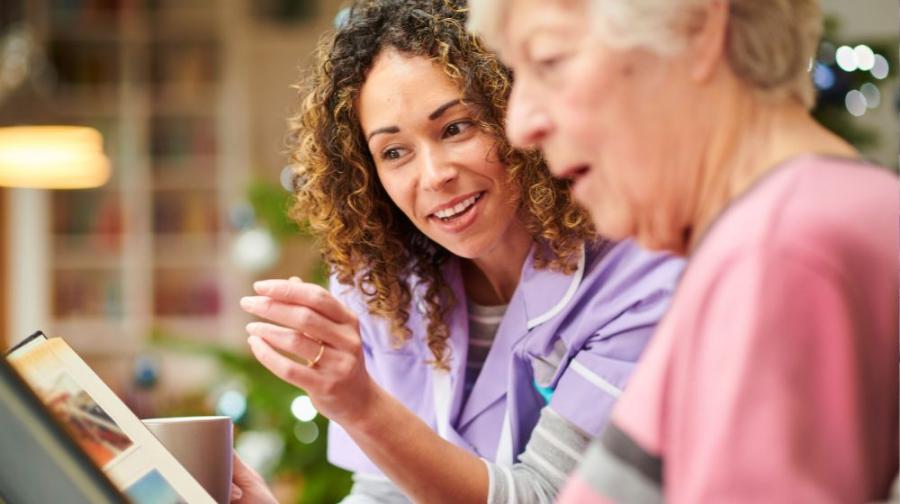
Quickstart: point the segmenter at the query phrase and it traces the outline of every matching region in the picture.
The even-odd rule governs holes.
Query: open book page
[[[130,499],[139,504],[159,503],[214,504],[213,500],[203,488],[179,463],[115,394],[61,338],[47,338],[41,335],[31,339],[8,355],[8,359],[64,425],[76,441]]]

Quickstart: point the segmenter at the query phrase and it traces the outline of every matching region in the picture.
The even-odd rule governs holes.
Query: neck
[[[695,204],[689,217],[688,230],[685,236],[685,252],[692,252],[703,235],[715,219],[730,202],[745,192],[757,181],[786,160],[805,154],[836,155],[846,157],[857,157],[857,153],[850,145],[817,123],[800,104],[784,102],[772,103],[750,93],[740,93],[744,97],[718,109],[721,120],[716,122],[715,132],[711,135],[705,157],[701,161],[696,187]]]
[[[532,246],[532,238],[522,225],[508,231],[501,244],[482,256],[474,259],[463,259],[462,264],[462,272],[466,295],[473,302],[484,305],[501,305],[509,302],[519,283],[522,268]]]

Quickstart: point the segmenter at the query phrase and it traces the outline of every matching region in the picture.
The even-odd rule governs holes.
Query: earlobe
[[[710,0],[707,4],[692,14],[687,24],[688,45],[686,49],[690,55],[690,77],[698,83],[708,82],[714,76],[719,65],[725,56],[729,20],[730,14],[728,0]]]

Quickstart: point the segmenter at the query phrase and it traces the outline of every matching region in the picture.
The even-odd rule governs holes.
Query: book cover
[[[42,333],[37,333],[15,347],[7,356],[8,361],[32,388],[77,443],[123,493],[138,504],[215,504],[214,500],[150,432],[137,417],[91,369],[62,338],[48,338]]]

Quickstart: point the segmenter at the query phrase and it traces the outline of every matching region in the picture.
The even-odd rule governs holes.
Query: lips
[[[434,217],[443,221],[448,222],[458,217],[466,212],[477,203],[478,200],[483,196],[483,192],[473,193],[466,196],[455,198],[449,202],[440,206],[428,216]]]
[[[590,165],[584,163],[580,164],[571,165],[557,173],[558,177],[570,181],[570,191],[574,198],[584,204],[588,203],[589,194],[585,194],[585,184],[581,183],[586,179],[586,175],[590,172]]]
[[[558,173],[557,175],[559,178],[568,179],[574,181],[582,177],[588,173],[590,169],[590,165],[586,163],[571,165]]]
[[[438,229],[445,233],[456,234],[461,233],[473,225],[481,214],[482,203],[486,192],[479,192],[454,199],[442,206],[436,211],[429,215],[429,221]]]

